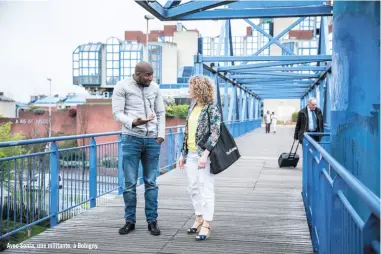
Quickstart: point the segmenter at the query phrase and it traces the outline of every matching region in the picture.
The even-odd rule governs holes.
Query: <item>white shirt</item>
[[[316,112],[312,112],[309,107],[307,107],[308,113],[308,130],[310,131],[314,131],[317,129],[317,125],[316,121],[314,124],[313,119],[312,113],[313,115],[314,113],[316,118]]]
[[[273,115],[271,115],[271,119],[275,121],[271,122],[274,124],[276,124],[277,120],[276,122],[277,118],[275,114]]]
[[[267,124],[271,123],[271,115],[270,114],[266,114],[265,116],[265,120]]]

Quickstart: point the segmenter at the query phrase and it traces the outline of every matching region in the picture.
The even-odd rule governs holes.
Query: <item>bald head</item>
[[[139,62],[135,67],[135,73],[153,73],[153,69],[151,65],[147,62],[142,61],[144,62]]]
[[[149,86],[153,79],[153,71],[154,73],[152,66],[147,62],[142,61],[144,62],[139,62],[135,67],[135,75],[134,77],[136,81],[139,85],[145,86]]]

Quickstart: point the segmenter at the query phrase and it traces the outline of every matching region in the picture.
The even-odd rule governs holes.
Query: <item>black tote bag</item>
[[[223,121],[220,126],[220,135],[218,140],[215,146],[212,150],[209,155],[211,163],[210,168],[210,172],[213,174],[218,174],[226,169],[236,162],[241,156],[239,152],[238,148],[233,137],[229,131]],[[198,145],[205,149],[204,145],[207,141],[210,135],[210,131],[209,133],[205,135]],[[209,106],[207,113],[208,111],[209,130],[211,130],[210,125]]]

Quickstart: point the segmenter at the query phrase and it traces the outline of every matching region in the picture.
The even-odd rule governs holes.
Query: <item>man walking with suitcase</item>
[[[311,97],[308,101],[308,105],[306,107],[299,111],[297,122],[294,135],[294,139],[302,143],[303,139],[304,132],[323,132],[324,130],[323,115],[321,111],[317,106],[317,102],[315,98]],[[311,136],[315,141],[319,142],[321,138],[320,136]]]

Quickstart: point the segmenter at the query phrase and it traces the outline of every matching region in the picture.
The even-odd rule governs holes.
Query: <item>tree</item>
[[[88,105],[84,104],[83,106],[82,104],[80,110],[77,111],[77,119],[79,126],[79,134],[87,134],[88,126]],[[86,145],[86,141],[84,138],[81,145]]]
[[[0,124],[0,142],[4,142],[15,141],[25,139],[24,137],[21,133],[11,134],[11,127],[12,123],[10,122],[6,122],[8,123]],[[11,161],[6,161],[0,162],[0,181],[8,181],[8,174],[10,174],[10,178],[14,180],[14,176],[12,173],[15,167],[15,161],[20,161],[18,160],[9,160]],[[4,158],[22,154],[25,153],[25,148],[24,148],[20,146],[12,146],[8,147],[0,148],[0,158]]]
[[[77,113],[77,121],[79,121],[79,133],[82,134],[87,134],[88,126],[88,105],[85,104],[81,106],[81,110],[78,110]],[[86,157],[86,153],[81,149],[83,148],[78,148],[79,154],[83,153],[82,154],[82,179],[84,179],[85,175],[86,166],[85,165]],[[82,139],[82,146],[85,146],[87,142],[88,145],[89,144],[89,140],[88,138],[86,143],[86,138]],[[82,190],[84,190],[84,181],[82,181]],[[78,142],[78,145],[81,145],[79,144],[81,142]]]

